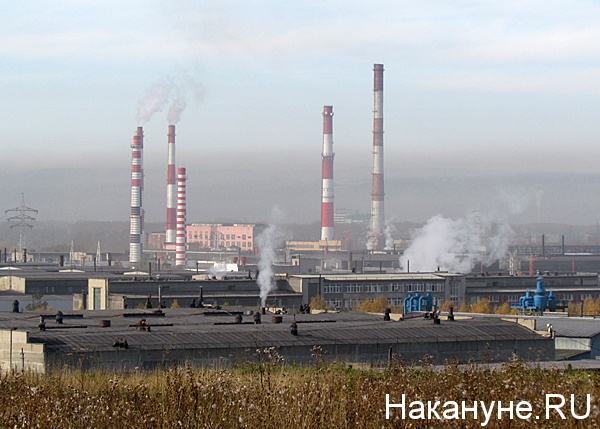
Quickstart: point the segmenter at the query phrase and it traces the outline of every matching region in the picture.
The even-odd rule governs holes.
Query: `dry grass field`
[[[258,350],[252,362],[240,367],[216,369],[198,369],[178,367],[147,372],[135,372],[118,374],[64,369],[45,374],[17,373],[3,375],[0,380],[0,428],[271,428],[385,428],[389,427],[440,428],[484,427],[491,428],[547,427],[574,428],[599,427],[600,376],[596,373],[531,368],[517,360],[503,365],[501,369],[488,369],[476,366],[460,367],[453,365],[437,368],[429,365],[409,366],[397,362],[382,370],[360,370],[341,365],[324,363],[316,350],[314,366],[300,367],[286,365],[279,357],[275,349]],[[487,423],[479,409],[476,421],[471,411],[465,417],[441,419],[410,419],[408,404],[412,401],[458,401],[466,401],[471,408],[474,400],[489,404],[500,400],[505,407],[511,402],[527,401],[532,407],[531,418],[522,419],[504,412],[501,419],[494,413]],[[544,396],[549,393],[568,396],[575,393],[575,414],[586,415],[585,394],[591,394],[590,415],[581,420],[571,417],[570,401],[563,408],[566,415],[565,421],[554,411],[546,421]],[[405,420],[398,408],[391,409],[390,420],[386,419],[386,393],[394,404],[400,402],[403,393],[408,400]],[[418,417],[414,408],[412,417]]]

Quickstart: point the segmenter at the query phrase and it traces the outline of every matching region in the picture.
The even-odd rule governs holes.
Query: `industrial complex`
[[[571,317],[565,312],[524,312],[511,316],[479,315],[435,310],[443,303],[475,302],[484,296],[494,302],[510,302],[518,307],[520,297],[538,290],[541,277],[552,285],[552,293],[559,297],[598,297],[598,275],[583,273],[542,277],[497,275],[491,276],[455,274],[446,272],[418,273],[348,273],[290,274],[295,265],[276,266],[273,289],[269,291],[265,307],[261,307],[261,290],[255,265],[238,266],[237,270],[207,272],[203,270],[128,271],[115,267],[61,270],[53,265],[22,264],[3,271],[0,281],[0,295],[11,307],[0,311],[0,363],[3,367],[30,368],[41,371],[65,364],[114,369],[150,368],[177,363],[200,365],[229,364],[252,359],[256,348],[275,346],[287,362],[310,363],[312,347],[320,347],[331,361],[383,365],[393,356],[415,363],[427,355],[437,362],[503,362],[515,354],[527,360],[548,361],[558,359],[594,359],[598,332],[596,318]],[[372,314],[354,311],[363,300],[384,297],[390,308],[400,308],[400,313]],[[34,310],[29,304],[36,298],[62,296],[65,307]],[[403,304],[420,296],[431,301],[431,310],[415,307],[407,312]],[[308,306],[317,297],[323,297],[327,310],[315,310]],[[551,334],[547,329],[548,323],[555,327]]]
[[[42,372],[64,365],[117,370],[146,369],[175,364],[226,365],[251,360],[256,349],[275,346],[288,363],[310,363],[313,348],[319,347],[326,358],[342,363],[381,365],[396,357],[415,364],[428,355],[436,362],[503,362],[515,355],[527,360],[596,359],[600,330],[594,317],[569,318],[568,306],[600,297],[600,249],[569,249],[563,240],[559,250],[546,246],[543,235],[539,245],[525,247],[507,244],[502,255],[495,255],[480,239],[485,233],[477,221],[475,247],[451,249],[458,261],[476,261],[463,272],[448,269],[442,259],[436,269],[410,269],[410,262],[401,259],[410,244],[388,236],[384,208],[383,105],[383,64],[374,64],[374,85],[371,212],[363,232],[364,242],[360,249],[352,245],[348,226],[336,231],[336,221],[351,218],[342,209],[338,217],[334,202],[333,105],[323,105],[323,122],[320,235],[311,240],[287,240],[266,223],[188,223],[186,181],[189,170],[178,166],[175,154],[175,124],[167,127],[167,194],[165,230],[145,232],[143,200],[144,178],[143,160],[144,130],[137,126],[131,146],[131,195],[128,252],[118,252],[87,254],[48,252],[0,254],[0,366],[4,369],[31,369]],[[494,308],[506,304],[518,313],[504,316],[467,314],[458,310],[486,299]],[[357,312],[363,302],[382,299],[388,309],[383,313]],[[322,308],[313,308],[316,301],[322,302]]]

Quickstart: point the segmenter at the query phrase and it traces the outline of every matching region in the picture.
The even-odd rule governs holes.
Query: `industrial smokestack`
[[[185,168],[178,168],[177,185],[177,210],[176,214],[177,218],[176,225],[177,223],[176,234],[176,266],[185,266],[187,261],[186,248],[186,180],[187,180]]]
[[[169,125],[168,130],[168,153],[167,176],[167,187],[166,232],[166,243],[175,243],[176,239],[176,230],[177,226],[176,221],[176,215],[177,211],[176,202],[177,197],[176,192],[177,182],[175,156],[175,125]]]
[[[333,115],[332,106],[324,106],[323,114],[323,138],[322,161],[322,208],[321,217],[322,223],[321,240],[333,240],[334,232],[334,195],[333,172],[333,162],[334,158],[333,147],[333,142],[332,119]]]
[[[131,265],[138,263],[141,258],[141,246],[142,222],[142,202],[143,180],[143,127],[138,127],[136,133],[133,138],[132,149],[131,182],[131,202],[130,225],[130,257],[129,261]]]
[[[383,235],[385,219],[384,212],[384,188],[383,125],[383,73],[384,69],[382,64],[375,64],[373,69],[374,71],[374,95],[373,150],[372,188],[371,213],[371,230],[369,240],[369,246],[370,250],[381,249],[384,244]]]

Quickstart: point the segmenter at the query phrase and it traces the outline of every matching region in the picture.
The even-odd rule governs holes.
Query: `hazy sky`
[[[501,189],[529,207],[528,219],[532,221],[537,193],[539,217],[546,221],[597,222],[600,207],[597,170],[600,153],[600,3],[593,1],[347,1],[103,1],[5,1],[0,20],[0,94],[2,150],[0,169],[2,210],[19,204],[21,191],[43,219],[128,220],[131,142],[136,126],[144,125],[146,182],[144,202],[148,220],[159,221],[165,217],[167,106],[147,120],[138,119],[138,102],[166,82],[177,88],[172,97],[186,97],[187,105],[177,124],[177,161],[188,170],[188,222],[222,219],[250,221],[266,220],[275,204],[294,221],[306,222],[320,219],[320,164],[323,105],[333,105],[336,206],[369,211],[372,155],[373,63],[384,63],[384,134],[387,219],[423,221],[434,215],[459,216],[474,209],[478,200],[495,197]]]

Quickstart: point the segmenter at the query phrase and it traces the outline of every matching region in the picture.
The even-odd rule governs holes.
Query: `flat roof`
[[[465,277],[461,274],[445,273],[434,272],[436,273],[362,273],[340,274],[300,274],[302,275],[290,274],[289,278],[314,279],[322,278],[329,280],[345,280],[349,281],[354,280],[358,281],[371,280],[442,280],[446,277]]]
[[[100,351],[113,350],[113,343],[118,337],[127,339],[130,349],[150,350],[207,348],[211,349],[234,348],[247,348],[251,350],[264,346],[297,346],[367,344],[403,343],[408,345],[418,343],[437,342],[520,340],[540,340],[541,336],[520,325],[495,318],[480,318],[451,322],[443,320],[440,325],[434,325],[432,320],[417,318],[400,321],[383,321],[383,316],[356,312],[342,312],[338,313],[283,315],[283,323],[272,323],[272,314],[268,313],[262,317],[262,324],[234,324],[234,314],[218,314],[210,309],[163,309],[165,317],[155,317],[151,315],[152,310],[133,310],[81,311],[65,312],[64,324],[58,325],[53,318],[46,319],[47,331],[38,331],[39,312],[0,313],[0,329],[28,330],[30,342],[47,344],[47,351],[53,352]],[[153,326],[151,332],[141,331],[131,326],[139,322],[143,317]],[[290,325],[295,317],[300,335],[294,337],[290,333]],[[254,312],[247,308],[229,307],[230,311]],[[243,322],[252,322],[252,314],[244,314]],[[100,327],[101,321],[109,320],[111,327]],[[81,314],[82,318],[66,318],[71,314]]]
[[[546,328],[547,323],[551,323],[556,337],[585,338],[591,338],[600,335],[600,318],[578,317],[571,317],[553,318],[544,316],[542,317],[536,317],[536,328],[541,330]]]

